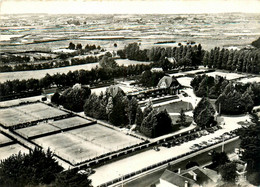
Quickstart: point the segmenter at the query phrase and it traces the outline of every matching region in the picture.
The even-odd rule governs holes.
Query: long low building
[[[179,94],[181,87],[180,83],[178,82],[176,78],[168,76],[164,76],[158,83],[157,87],[152,88],[144,89],[140,91],[128,92],[127,95],[129,97],[134,97],[138,99],[139,100],[146,99],[151,97],[155,97],[165,95],[169,95],[167,94],[174,95]]]

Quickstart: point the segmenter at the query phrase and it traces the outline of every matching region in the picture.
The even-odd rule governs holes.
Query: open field
[[[177,101],[179,102],[174,102],[164,105],[156,107],[157,108],[159,108],[159,111],[164,111],[162,110],[166,109],[168,113],[179,113],[181,110],[182,109],[185,111],[190,110],[194,109],[193,108],[191,103],[186,102],[182,101]]]
[[[28,149],[24,147],[19,144],[12,144],[12,145],[1,147],[0,148],[0,160],[5,159],[9,157],[14,154],[18,154],[19,152],[24,153],[29,153],[29,150]]]
[[[228,73],[224,72],[217,71],[213,72],[207,73],[205,74],[209,76],[215,77],[216,75],[224,77],[228,80],[231,80],[243,77],[244,77],[248,76],[244,74],[232,73],[230,73],[226,72]]]
[[[65,73],[65,74],[69,72],[70,71],[80,70],[81,69],[86,70],[90,70],[93,68],[100,65],[97,63],[88,63],[90,64],[76,65],[70,66],[57,68],[40,70],[21,71],[13,72],[4,72],[0,73],[0,82],[4,82],[8,80],[23,79],[28,79],[32,78],[39,79],[43,78],[48,72],[49,75],[53,75],[57,73],[61,73],[59,74]],[[127,65],[145,64],[149,64],[149,62],[141,62],[124,59],[120,59],[115,61],[120,65],[129,66]]]
[[[247,83],[257,82],[260,83],[260,77],[251,77],[247,78],[243,78],[238,81],[238,82]]]
[[[87,120],[83,118],[76,116],[77,117],[73,117],[64,119],[51,122],[48,122],[52,125],[60,129],[65,129],[67,128],[79,126],[85,124],[91,123],[92,121]]]
[[[8,80],[23,79],[28,79],[32,78],[39,79],[43,78],[47,73],[51,75],[58,73],[62,74],[63,73],[68,73],[69,71],[73,71],[82,69],[86,70],[90,70],[98,65],[98,63],[93,63],[89,64],[79,65],[64,67],[50,69],[40,70],[21,71],[13,72],[6,72],[0,73],[0,82],[4,82]]]
[[[24,128],[18,129],[15,131],[19,134],[26,138],[30,138],[36,136],[47,133],[59,130],[59,128],[57,128],[47,123],[44,123],[42,122],[36,125]]]
[[[96,95],[100,95],[102,91],[104,93],[105,93],[107,88],[109,88],[107,86],[105,87],[103,87],[91,89],[91,93],[95,93]]]
[[[39,145],[46,149],[49,147],[58,155],[74,164],[78,163],[82,161],[90,159],[100,155],[126,147],[137,144],[143,141],[128,135],[126,135],[121,132],[116,131],[98,124],[93,124],[95,125],[91,125],[62,133],[47,136],[40,138],[32,140]]]
[[[15,125],[23,123],[44,119],[55,117],[67,114],[66,112],[57,109],[49,106],[42,103],[32,103],[34,104],[23,105],[10,108],[8,108],[0,109],[0,114],[1,118],[0,119],[0,123],[7,127],[15,126]]]
[[[132,65],[143,64],[148,65],[152,62],[144,62],[132,60],[126,59],[119,59],[115,60],[118,65],[124,65],[125,66]]]
[[[8,143],[14,141],[12,140],[6,136],[4,135],[0,132],[0,145],[3,144]]]
[[[171,119],[173,124],[177,124],[177,122],[175,121],[179,120],[179,116],[178,118],[179,115],[170,115]],[[186,115],[186,122],[192,122],[193,120],[194,119],[190,116]]]
[[[178,82],[182,85],[187,87],[191,87],[190,84],[190,83],[193,78],[189,77],[179,77],[181,78],[177,78]]]

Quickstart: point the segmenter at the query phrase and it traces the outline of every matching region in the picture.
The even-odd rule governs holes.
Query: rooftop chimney
[[[188,181],[185,181],[184,187],[188,187]]]
[[[197,178],[197,174],[195,172],[193,175],[193,180],[195,180],[196,182]]]

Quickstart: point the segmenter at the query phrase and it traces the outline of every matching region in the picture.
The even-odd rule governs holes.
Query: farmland
[[[90,70],[93,68],[97,68],[95,67],[100,65],[97,63],[91,63],[89,64],[77,65],[65,67],[56,68],[43,70],[34,70],[26,71],[8,72],[4,72],[0,73],[0,82],[4,82],[8,80],[23,79],[28,79],[32,78],[39,79],[43,78],[48,72],[49,75],[53,75],[57,73],[63,74],[61,73],[68,73],[69,71],[73,71],[82,69],[86,70]],[[124,65],[124,66],[140,64],[149,64],[149,62],[141,62],[130,60],[124,59],[120,59],[115,61],[119,64],[117,65]]]

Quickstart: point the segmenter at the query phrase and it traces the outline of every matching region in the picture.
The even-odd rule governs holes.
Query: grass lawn
[[[188,111],[193,110],[192,104],[187,102],[181,101],[177,101],[179,102],[175,102],[161,106],[155,108],[159,108],[159,111],[161,111],[165,109],[166,109],[168,113],[180,113],[181,109],[184,109],[184,111]]]
[[[172,115],[170,116],[173,124],[177,124],[177,122],[176,122],[179,118],[178,119],[178,115]],[[186,122],[192,122],[193,118],[187,115],[186,116]]]

